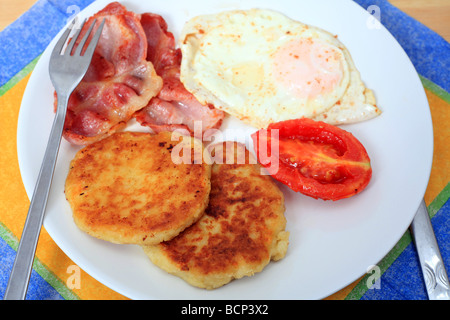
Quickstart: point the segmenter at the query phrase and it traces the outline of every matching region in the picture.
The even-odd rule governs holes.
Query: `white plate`
[[[79,266],[103,284],[130,298],[137,299],[321,299],[344,287],[366,273],[369,267],[378,263],[393,247],[407,229],[425,192],[431,168],[433,148],[432,125],[428,102],[418,75],[404,51],[387,30],[374,24],[369,13],[351,1],[324,0],[320,1],[184,1],[170,0],[145,2],[136,0],[124,2],[128,9],[137,12],[152,12],[160,14],[165,18],[171,31],[178,37],[184,22],[195,15],[240,8],[263,7],[277,10],[297,20],[317,26],[336,34],[349,50],[366,85],[373,90],[383,114],[375,119],[344,127],[362,142],[370,155],[373,167],[373,178],[365,191],[354,197],[336,202],[325,202],[294,193],[283,187],[286,198],[287,228],[290,232],[290,244],[286,258],[271,264],[259,274],[232,282],[216,290],[208,291],[192,287],[177,277],[165,273],[151,263],[139,247],[131,245],[117,245],[92,238],[78,229],[73,222],[70,208],[64,197],[64,184],[70,161],[78,149],[63,141],[61,147],[45,219],[44,226],[57,245]],[[53,119],[53,91],[48,72],[48,61],[55,39],[43,54],[32,74],[22,101],[18,126],[18,157],[23,180],[27,193],[31,198]],[[104,7],[109,1],[97,1],[81,12],[79,16],[88,17]],[[237,121],[224,124],[223,129],[245,129]],[[248,142],[250,137],[245,136],[238,139]]]

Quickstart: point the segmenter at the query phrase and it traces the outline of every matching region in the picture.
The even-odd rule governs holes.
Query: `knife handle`
[[[422,200],[411,225],[411,230],[416,247],[427,291],[428,297],[431,300],[450,300],[450,286],[449,281],[432,226],[428,211],[424,200]]]

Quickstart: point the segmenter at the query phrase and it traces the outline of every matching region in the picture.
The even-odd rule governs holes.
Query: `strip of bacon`
[[[152,63],[147,60],[147,41],[145,33],[140,22],[140,16],[128,10],[122,5],[114,1],[88,20],[82,30],[79,40],[97,17],[97,24],[94,28],[94,32],[104,17],[106,19],[102,34],[87,73],[70,97],[68,107],[63,136],[71,143],[79,145],[85,145],[101,139],[113,133],[125,125],[135,112],[145,107],[149,102],[162,89],[162,79],[156,73]]]
[[[168,31],[168,27],[166,21],[159,15],[151,13],[145,13],[141,15],[141,23],[147,38],[148,49],[147,50],[147,59],[153,63],[157,74],[161,76],[163,80],[163,87],[157,96],[150,100],[149,104],[141,110],[135,113],[134,117],[142,125],[150,127],[154,132],[167,131],[172,131],[176,129],[180,129],[192,135],[194,134],[194,121],[201,121],[202,137],[207,129],[215,128],[219,128],[226,114],[210,105],[206,106],[201,104],[191,93],[186,90],[180,79],[181,51],[175,47],[175,42],[173,34]]]

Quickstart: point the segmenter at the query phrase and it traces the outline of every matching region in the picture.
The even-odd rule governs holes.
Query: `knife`
[[[417,251],[424,279],[429,300],[450,300],[450,286],[449,281],[432,226],[429,214],[424,200],[422,200],[410,227],[410,228]]]

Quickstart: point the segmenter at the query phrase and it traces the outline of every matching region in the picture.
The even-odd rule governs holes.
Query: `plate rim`
[[[430,159],[428,160],[429,166],[426,173],[427,179],[427,183],[422,188],[423,191],[422,196],[425,194],[431,172],[434,147],[433,134],[433,125],[431,119],[431,112],[429,106],[428,100],[426,97],[425,90],[421,82],[418,74],[415,80],[419,82],[422,89],[421,95],[426,98],[423,100],[426,101],[426,106],[428,110],[429,129],[431,129],[431,154],[429,155]],[[105,284],[105,282],[98,279],[104,279],[103,275],[95,273],[95,276],[88,272],[91,268],[83,263],[79,263],[72,255],[72,254],[65,244],[56,243],[59,248],[71,259],[81,267],[85,271],[93,277],[116,292],[128,297],[128,293],[118,286],[114,287]],[[19,147],[19,141],[22,140],[20,129],[21,118],[23,118],[22,111],[26,109],[22,107],[24,100],[23,98],[20,108],[17,132],[17,152],[21,176],[23,173],[23,151],[20,151],[21,147]],[[385,32],[387,32],[392,39],[400,49],[412,68],[415,70],[415,68],[405,51],[389,31],[385,27],[381,25]],[[99,6],[99,3],[108,3],[109,1],[105,0],[103,1],[93,2],[80,12],[81,16],[92,7]],[[359,278],[355,278],[354,280],[347,282],[335,290],[318,299],[320,299],[330,295],[340,290]],[[28,187],[26,190],[28,197],[31,198],[32,192],[29,191],[34,188]],[[390,250],[394,247],[403,234],[402,232],[395,243],[394,242]],[[415,212],[411,214],[411,220],[404,224],[409,225],[414,217]],[[362,7],[352,1],[351,2],[361,10],[365,11]],[[415,201],[418,207],[422,199],[418,199],[413,201]],[[26,88],[23,96],[27,95],[28,83]],[[51,233],[51,230],[47,230],[51,238],[54,239]],[[29,83],[33,83],[32,79],[33,73],[29,79]],[[45,217],[44,219],[44,228],[47,225]],[[49,47],[54,43],[55,39],[50,42]],[[60,35],[62,31],[55,37],[56,38]],[[367,16],[371,15],[366,12]],[[405,231],[409,228],[406,226]],[[385,255],[390,252],[388,250]],[[48,47],[43,51],[48,50]],[[380,259],[381,259],[385,256],[383,255]],[[41,63],[41,59],[38,63]],[[361,276],[365,273],[363,272]]]

